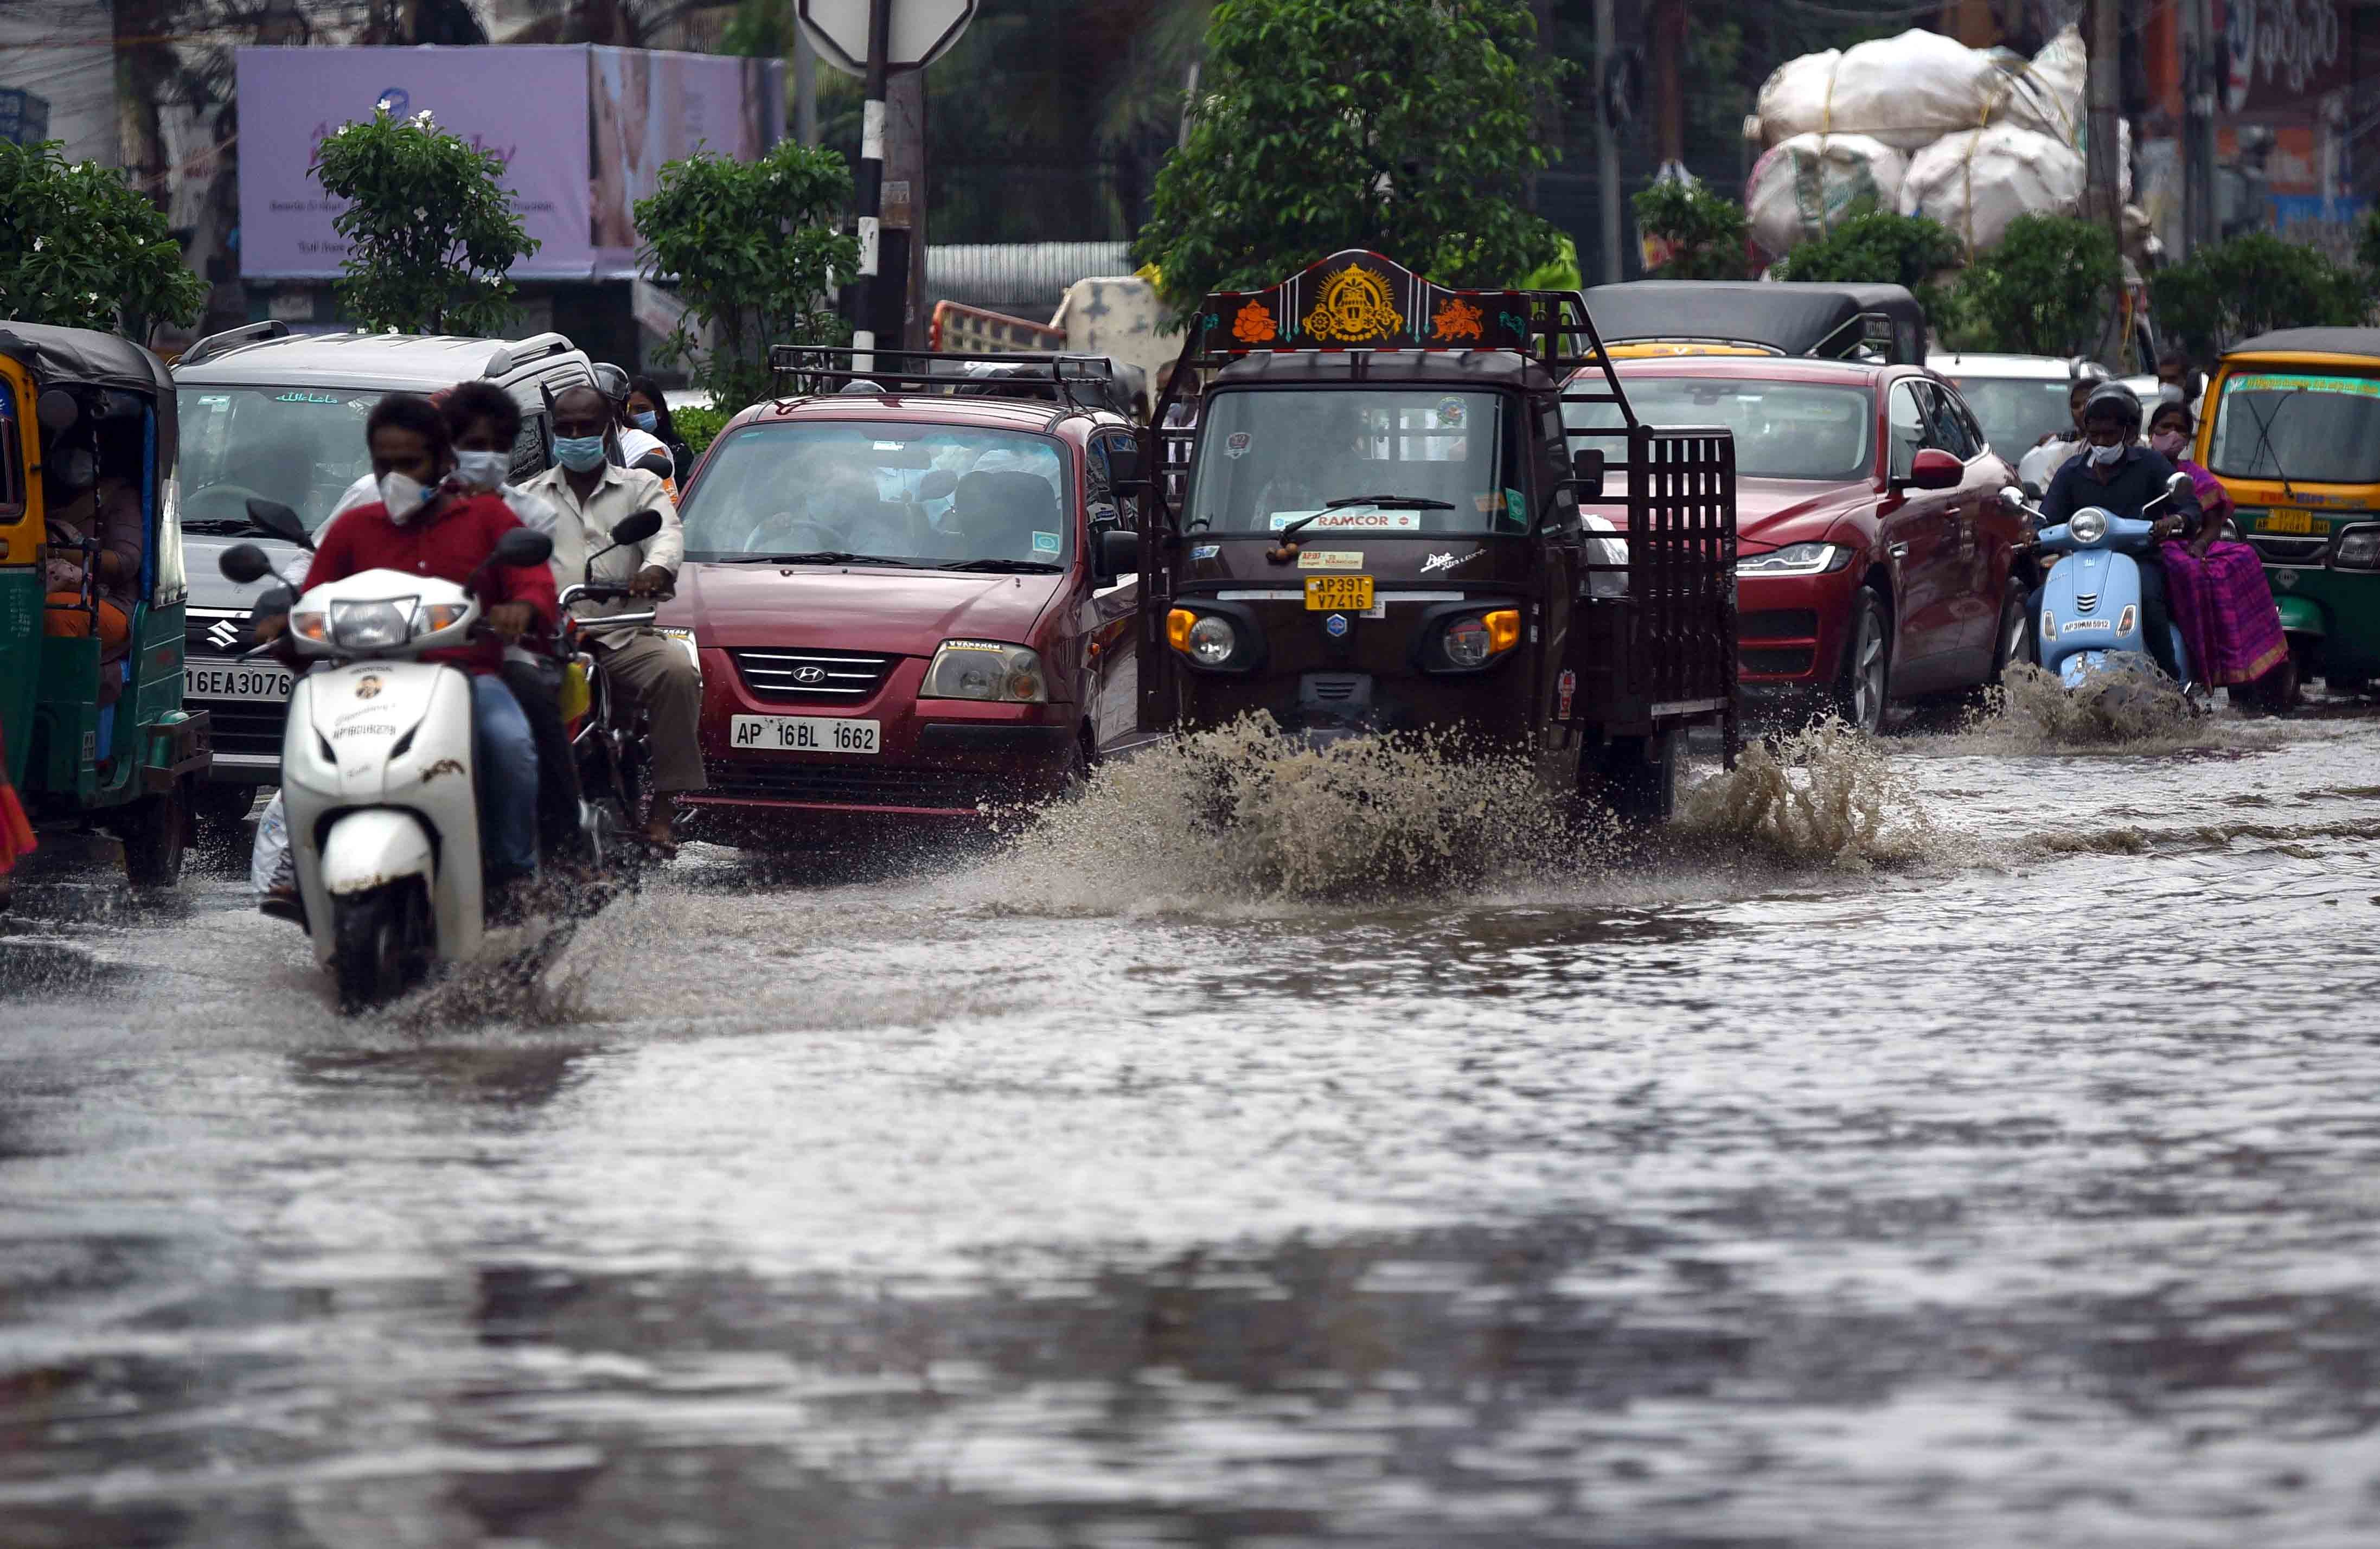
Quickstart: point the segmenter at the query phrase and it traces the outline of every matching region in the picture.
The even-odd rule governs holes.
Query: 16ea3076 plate
[[[295,678],[290,671],[268,664],[218,664],[185,661],[185,694],[195,699],[268,701],[285,702],[292,695]]]
[[[737,715],[731,719],[731,745],[735,750],[783,751],[873,756],[880,752],[880,721],[835,718],[754,716]]]

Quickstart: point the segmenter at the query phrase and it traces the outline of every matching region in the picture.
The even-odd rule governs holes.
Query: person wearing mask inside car
[[[2090,393],[2082,415],[2085,451],[2058,470],[2040,505],[2044,528],[2062,524],[2080,510],[2093,506],[2122,518],[2143,520],[2151,502],[2164,501],[2154,525],[2158,539],[2196,538],[2204,518],[2195,492],[2186,491],[2167,501],[2168,483],[2177,470],[2164,454],[2140,442],[2143,412],[2138,398],[2120,383],[2106,382]],[[2143,636],[2157,665],[2179,684],[2184,677],[2172,651],[2165,571],[2153,557],[2143,556],[2138,567]],[[2029,617],[2039,618],[2040,588],[2029,598]]]
[[[538,748],[519,703],[502,679],[503,647],[531,630],[551,630],[558,615],[552,574],[547,566],[487,565],[499,539],[521,524],[504,502],[450,482],[457,466],[448,422],[428,397],[395,392],[373,405],[365,428],[381,499],[341,514],[322,527],[304,583],[316,587],[371,569],[408,571],[475,587],[494,638],[424,654],[423,660],[449,662],[471,674],[473,737],[479,749],[480,799],[491,897],[500,899],[537,875]],[[285,613],[259,619],[258,640],[274,642],[286,632]],[[284,642],[282,660],[302,670],[303,660],[288,653]]]
[[[583,579],[626,587],[641,604],[585,600],[574,605],[574,615],[588,621],[612,611],[642,611],[672,594],[684,551],[683,529],[672,497],[661,477],[651,469],[613,465],[605,456],[606,432],[613,418],[611,404],[596,388],[582,386],[565,390],[552,403],[555,466],[529,484],[530,491],[552,502],[561,514],[554,536],[554,572],[574,583]],[[639,625],[587,634],[591,650],[630,711],[643,710],[650,731],[654,797],[644,838],[664,856],[675,847],[671,829],[678,794],[708,788],[698,741],[701,681],[691,656],[677,643]],[[607,547],[613,526],[649,507],[662,514],[662,526],[650,539],[603,553],[589,575],[589,558]]]

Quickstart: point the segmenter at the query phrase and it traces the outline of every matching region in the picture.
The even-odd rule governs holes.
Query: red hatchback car
[[[1755,706],[1767,699],[1774,709],[1830,708],[1852,725],[1877,732],[1891,700],[1993,683],[2027,642],[2023,597],[2033,579],[2015,553],[2030,534],[1996,497],[2015,475],[1989,447],[1954,386],[1919,367],[1740,354],[1643,357],[1616,363],[1639,418],[1658,425],[1720,425],[1733,430],[1738,469],[1739,676]],[[1608,407],[1572,403],[1564,412],[1582,423]]]
[[[762,404],[739,414],[705,454],[681,500],[688,563],[658,623],[693,645],[705,680],[701,735],[710,790],[688,798],[710,833],[734,841],[803,841],[857,828],[978,819],[989,807],[1045,797],[1081,778],[1101,740],[1132,728],[1135,581],[1105,566],[1100,534],[1128,526],[1127,506],[1110,480],[1136,456],[1130,422],[1093,397],[1053,389],[1046,371],[1039,385],[1000,383],[891,393],[875,381]]]

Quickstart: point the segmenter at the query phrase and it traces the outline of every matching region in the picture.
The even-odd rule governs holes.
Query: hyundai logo
[[[806,685],[814,685],[824,683],[828,676],[827,671],[821,667],[814,665],[804,665],[795,669],[792,673],[795,682]]]
[[[234,620],[226,619],[218,621],[207,631],[206,639],[219,649],[228,649],[239,636],[239,627]]]

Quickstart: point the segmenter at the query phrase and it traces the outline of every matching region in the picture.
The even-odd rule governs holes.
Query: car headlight
[[[1520,636],[1520,615],[1517,610],[1499,609],[1482,614],[1459,617],[1448,624],[1439,635],[1439,648],[1447,663],[1455,669],[1469,670],[1479,668],[1518,643]]]
[[[2347,568],[2380,568],[2380,527],[2364,527],[2349,531],[2340,538],[2332,562],[2335,565]]]
[[[1836,572],[1849,563],[1854,551],[1847,547],[1825,542],[1800,542],[1762,554],[1739,558],[1736,568],[1739,575],[1808,575]]]
[[[676,642],[687,656],[695,670],[698,681],[701,673],[701,663],[695,632],[692,628],[675,627],[656,627],[653,633]]]
[[[939,647],[929,665],[918,697],[1014,703],[1048,703],[1047,681],[1038,653],[1026,647],[997,642],[961,639],[946,641]]]
[[[2086,545],[2095,544],[2107,535],[2107,520],[2106,514],[2097,508],[2086,508],[2076,513],[2069,521],[2070,535],[2076,543]]]
[[[330,608],[330,640],[338,649],[357,652],[389,649],[406,643],[410,637],[419,598],[410,597],[371,601],[334,601]]]

